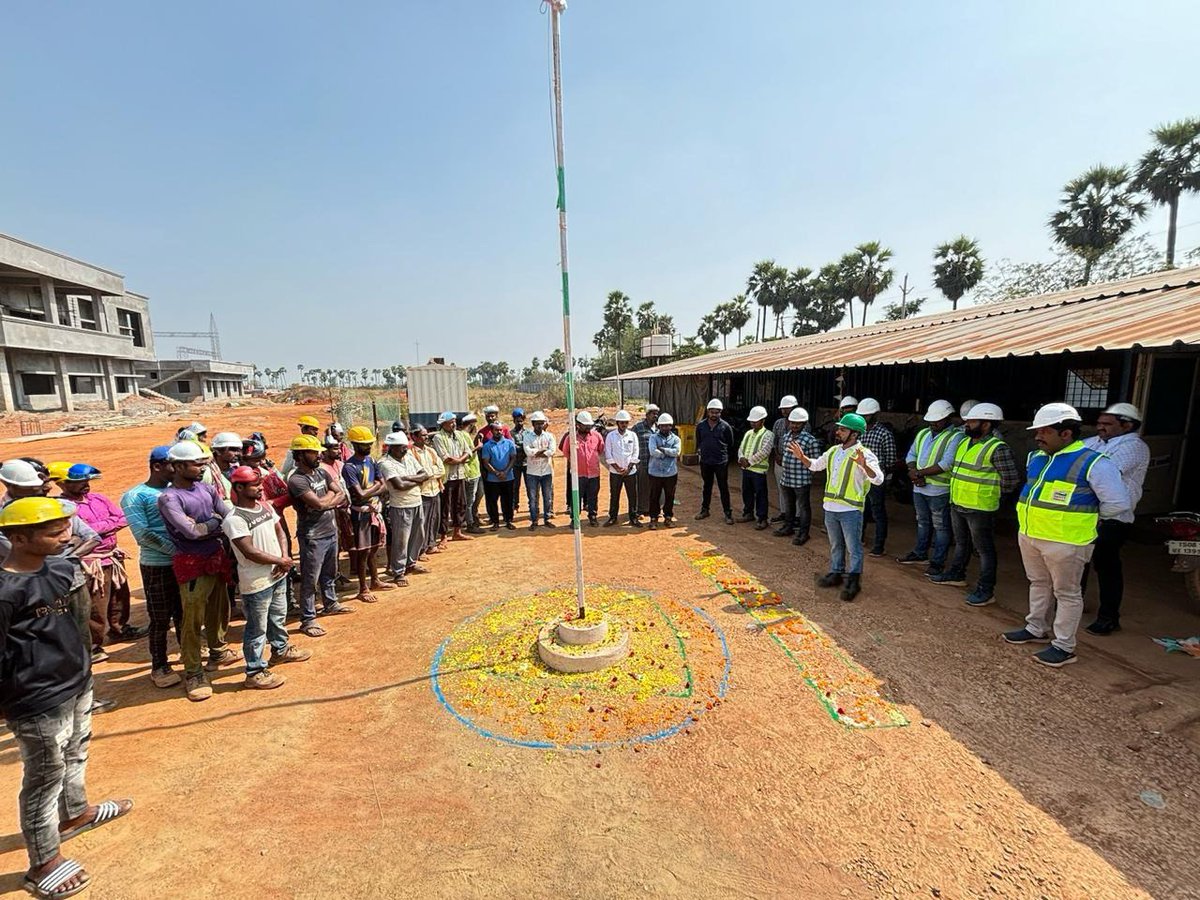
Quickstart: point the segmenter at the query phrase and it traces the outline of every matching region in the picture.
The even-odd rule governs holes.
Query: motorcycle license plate
[[[1200,556],[1200,541],[1167,541],[1168,552],[1175,555]]]

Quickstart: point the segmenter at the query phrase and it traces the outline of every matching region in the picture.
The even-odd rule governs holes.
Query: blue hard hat
[[[100,470],[90,465],[81,463],[78,463],[71,466],[67,473],[66,481],[88,481],[102,476]]]
[[[451,411],[445,411],[438,416],[437,424],[442,424],[456,419],[456,414]]]
[[[170,448],[170,445],[161,445],[155,447],[150,451],[149,462],[163,462],[167,461]]]
[[[525,413],[524,409],[520,407],[512,409],[512,416],[520,416],[524,417]]]

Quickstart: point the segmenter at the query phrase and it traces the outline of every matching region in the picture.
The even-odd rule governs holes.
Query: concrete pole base
[[[540,629],[537,646],[539,657],[546,666],[555,671],[568,674],[595,672],[621,662],[628,656],[630,644],[629,630],[622,630],[616,642],[603,644],[608,632],[608,620],[585,627],[574,626],[562,619],[547,624]],[[585,636],[594,638],[586,641],[579,639]]]

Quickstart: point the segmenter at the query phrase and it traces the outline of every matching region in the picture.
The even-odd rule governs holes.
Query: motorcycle
[[[1169,537],[1166,543],[1167,549],[1172,558],[1172,572],[1177,572],[1183,575],[1187,592],[1194,609],[1200,609],[1200,513],[1179,511],[1155,519],[1156,523],[1165,527]]]

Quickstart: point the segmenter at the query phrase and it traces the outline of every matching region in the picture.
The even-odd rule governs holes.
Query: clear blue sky
[[[149,295],[156,329],[202,329],[215,311],[227,356],[271,366],[381,366],[437,354],[466,365],[487,358],[523,365],[561,342],[552,146],[549,118],[547,21],[536,0],[174,3],[107,0],[103,3],[13,3],[4,12],[1,82],[0,230],[125,273],[128,288]],[[880,239],[895,250],[897,271],[928,292],[931,247],[964,231],[979,239],[988,259],[1045,257],[1046,222],[1064,182],[1095,162],[1131,162],[1144,149],[1151,126],[1199,112],[1193,43],[1200,30],[1200,3],[1085,0],[1054,2],[851,4],[715,0],[575,0],[564,17],[567,160],[576,345],[587,352],[609,289],[656,302],[687,334],[713,305],[739,292],[758,258],[817,268],[863,240]],[[1181,225],[1200,220],[1200,198],[1183,202]],[[1200,243],[1200,226],[1180,233],[1184,250]],[[1161,232],[1166,218],[1157,212],[1144,227]]]

